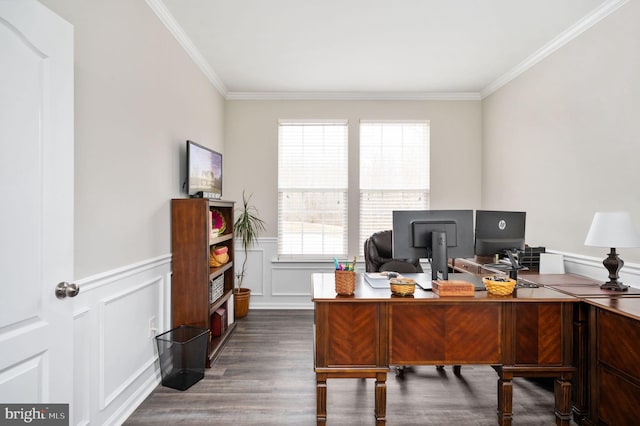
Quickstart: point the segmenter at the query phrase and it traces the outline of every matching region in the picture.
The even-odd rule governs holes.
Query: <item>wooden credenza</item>
[[[390,365],[441,365],[488,364],[494,367],[499,376],[497,402],[499,425],[510,425],[512,420],[512,378],[517,377],[552,377],[556,378],[555,393],[556,424],[569,425],[571,416],[571,382],[575,369],[573,361],[573,327],[574,309],[580,299],[548,288],[519,288],[513,296],[503,297],[492,296],[482,290],[473,297],[439,297],[431,292],[418,291],[411,297],[393,297],[388,289],[373,289],[358,275],[354,296],[336,296],[334,274],[313,274],[313,301],[315,305],[315,362],[317,405],[317,424],[325,424],[327,417],[327,378],[375,378],[375,418],[378,425],[386,422],[386,378]]]

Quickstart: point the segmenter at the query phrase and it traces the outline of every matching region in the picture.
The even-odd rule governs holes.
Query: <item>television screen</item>
[[[222,192],[222,155],[215,151],[188,140],[187,143],[187,194],[191,196],[197,196],[205,198],[221,198]]]

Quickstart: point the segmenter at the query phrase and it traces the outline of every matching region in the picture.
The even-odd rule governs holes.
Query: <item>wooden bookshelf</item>
[[[172,285],[171,298],[173,327],[188,325],[209,329],[210,335],[206,366],[210,367],[235,328],[232,295],[234,284],[233,256],[234,252],[233,244],[234,202],[199,198],[173,199],[171,203],[172,267]],[[227,246],[230,261],[218,267],[211,267],[209,261],[210,248]],[[226,330],[219,336],[213,336],[213,317],[220,307],[226,311]],[[220,213],[227,225],[222,233],[211,235],[211,214],[214,210]],[[223,282],[221,294],[212,298],[210,286],[222,277]]]

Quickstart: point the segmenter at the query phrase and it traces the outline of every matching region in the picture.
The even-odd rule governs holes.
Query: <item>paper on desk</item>
[[[564,259],[563,254],[546,253],[540,253],[540,259],[539,274],[565,274]]]

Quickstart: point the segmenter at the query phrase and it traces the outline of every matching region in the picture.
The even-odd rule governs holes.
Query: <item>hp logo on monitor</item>
[[[506,227],[506,221],[504,219],[500,219],[498,223],[498,227],[500,230],[504,230]]]

